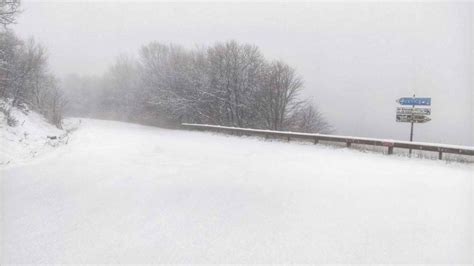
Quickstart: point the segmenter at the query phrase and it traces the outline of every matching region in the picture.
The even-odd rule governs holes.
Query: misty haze
[[[113,1],[40,1],[0,0],[0,264],[57,264],[265,263],[472,264],[474,251],[473,217],[474,109],[474,2],[303,2],[297,3]]]

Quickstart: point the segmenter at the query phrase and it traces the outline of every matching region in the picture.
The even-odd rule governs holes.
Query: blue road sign
[[[397,102],[402,105],[423,105],[430,106],[431,104],[431,98],[418,98],[408,97],[405,97],[398,99]]]

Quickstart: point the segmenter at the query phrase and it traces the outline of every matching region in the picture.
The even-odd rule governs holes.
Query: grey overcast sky
[[[401,2],[395,3],[381,2],[293,3],[181,3],[133,2],[37,2],[23,1],[23,13],[14,29],[22,37],[33,36],[49,49],[51,70],[60,77],[70,73],[101,75],[118,54],[135,55],[140,46],[154,40],[166,43],[173,42],[189,48],[232,39],[257,45],[268,59],[281,59],[294,66],[305,81],[305,94],[311,96],[330,122],[335,126],[337,134],[400,139],[409,139],[409,123],[395,123],[396,98],[413,95],[432,97],[432,122],[415,125],[415,141],[437,142],[468,145],[474,145],[473,113],[474,91],[474,2],[416,3]]]

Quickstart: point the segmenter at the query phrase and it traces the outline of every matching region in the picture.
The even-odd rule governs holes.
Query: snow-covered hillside
[[[5,167],[1,171],[1,263],[228,263],[240,262],[277,263],[291,262],[306,263],[472,263],[473,165],[381,155],[315,145],[293,144],[200,132],[168,130],[109,121],[84,120],[67,145],[56,150],[53,155],[27,164]]]
[[[67,141],[66,136],[66,130],[61,130],[47,122],[43,116],[25,107],[22,109],[12,108],[8,102],[0,100],[0,108],[6,109],[10,110],[11,116],[16,122],[16,126],[8,126],[7,119],[4,113],[0,111],[0,167],[7,165],[13,165],[30,161],[33,158],[41,156],[50,153],[54,148],[63,144]]]
[[[57,128],[46,121],[43,116],[26,108],[21,110],[17,108],[11,108],[7,102],[0,100],[0,108],[10,109],[11,116],[16,122],[16,126],[8,126],[7,119],[4,113],[0,112],[0,167],[7,165],[11,165],[29,161],[33,158],[40,156],[52,150],[52,148],[59,145],[64,141],[59,137],[64,137],[66,132]],[[55,138],[51,140],[48,136]]]

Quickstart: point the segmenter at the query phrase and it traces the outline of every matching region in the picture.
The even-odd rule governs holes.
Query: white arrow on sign
[[[431,118],[427,117],[417,118],[416,116],[413,120],[413,122],[418,123],[425,123],[431,121]]]
[[[424,115],[420,115],[402,114],[397,114],[396,117],[396,122],[405,122],[412,123],[410,122],[417,123],[424,123],[432,120],[428,117]]]
[[[410,115],[408,114],[419,115],[431,115],[431,109],[429,108],[420,108],[402,107],[397,107],[397,114],[403,114]]]

